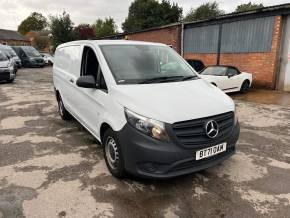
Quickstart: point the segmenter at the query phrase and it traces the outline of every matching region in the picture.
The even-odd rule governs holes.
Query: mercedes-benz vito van
[[[185,60],[169,47],[163,44],[132,41],[105,41],[76,41],[63,44],[57,47],[55,55],[55,63],[53,69],[53,75],[56,98],[58,103],[60,116],[65,120],[73,116],[93,135],[103,144],[104,156],[109,171],[115,176],[121,178],[128,173],[149,178],[167,178],[202,170],[215,165],[228,158],[235,153],[235,145],[239,136],[239,126],[235,111],[235,104],[230,98],[216,87],[201,79]]]

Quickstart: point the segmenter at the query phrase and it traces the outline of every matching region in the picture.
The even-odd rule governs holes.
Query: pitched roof
[[[0,29],[0,40],[14,40],[23,41],[27,41],[27,39],[22,35],[16,31],[10,30]]]
[[[52,32],[48,30],[43,30],[41,31],[28,31],[30,32],[26,33],[25,37],[26,36],[32,35],[37,36],[35,35],[40,36],[47,36]]]

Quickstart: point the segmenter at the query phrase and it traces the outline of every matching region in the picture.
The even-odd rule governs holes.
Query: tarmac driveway
[[[216,167],[194,174],[160,182],[156,181],[140,180],[133,178],[121,181],[114,178],[109,174],[104,163],[102,151],[100,147],[91,135],[75,121],[63,122],[58,115],[56,102],[53,91],[51,67],[42,69],[24,69],[19,71],[18,76],[14,84],[0,84],[0,217],[35,217],[39,218],[54,217],[75,217],[79,218],[102,217],[173,217],[289,217],[290,211],[290,108],[276,105],[266,104],[237,100],[238,114],[241,125],[241,133],[236,155]]]

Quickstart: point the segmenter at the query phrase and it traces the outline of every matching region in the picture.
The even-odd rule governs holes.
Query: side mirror
[[[91,75],[87,75],[89,76],[82,76],[77,79],[76,84],[78,87],[87,88],[98,88],[96,82],[95,78]]]

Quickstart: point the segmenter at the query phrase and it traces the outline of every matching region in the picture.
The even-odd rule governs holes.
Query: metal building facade
[[[215,53],[219,51],[219,42],[220,44],[220,53],[231,53],[254,52],[267,52],[271,50],[273,29],[274,25],[275,17],[271,16],[272,17],[266,17],[246,20],[224,23],[217,25],[213,25],[197,27],[189,27],[184,30],[184,53]],[[221,31],[221,34],[218,32]]]
[[[184,52],[187,53],[195,52],[196,53],[213,53],[217,52],[218,44],[219,25],[210,25],[210,26],[206,26],[193,28],[189,28],[184,30]]]
[[[270,17],[259,18],[248,20],[240,21],[229,23],[222,24],[221,29],[222,27],[221,42],[221,52],[227,52],[232,53],[237,52],[241,53],[242,52],[267,52],[271,51],[272,39],[273,30],[275,18],[274,15]]]

